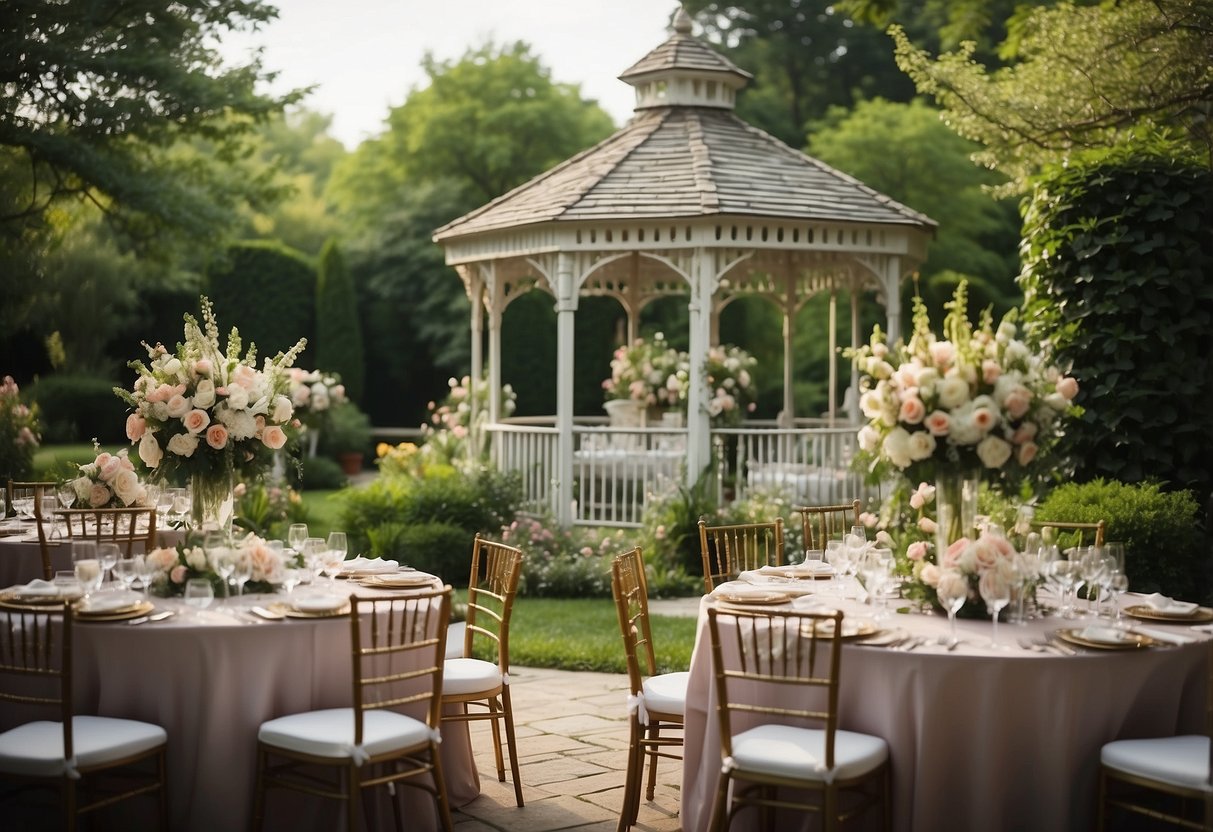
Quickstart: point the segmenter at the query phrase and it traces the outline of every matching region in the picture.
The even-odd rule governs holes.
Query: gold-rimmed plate
[[[365,587],[390,589],[413,588],[428,586],[436,580],[436,576],[416,571],[409,571],[390,574],[367,576],[359,579],[359,583]]]
[[[1135,605],[1124,608],[1124,613],[1129,616],[1140,620],[1176,623],[1203,623],[1213,621],[1213,609],[1205,607],[1199,607],[1190,612],[1180,614],[1157,610],[1147,605]]]
[[[106,622],[123,621],[140,617],[154,611],[154,604],[149,601],[139,601],[131,606],[102,612],[90,612],[86,610],[76,609],[75,614],[76,620],[82,622]]]
[[[304,619],[318,619],[338,617],[349,614],[350,606],[347,601],[338,607],[329,609],[300,609],[289,604],[281,603],[269,604],[268,609],[273,612],[279,612],[287,618]]]
[[[870,620],[857,620],[844,618],[842,622],[842,631],[840,637],[844,640],[870,638],[882,632],[882,628]],[[835,622],[831,620],[824,620],[811,623],[802,624],[802,634],[809,637],[813,630],[818,638],[835,638]]]
[[[55,593],[22,593],[19,589],[8,591],[0,595],[0,605],[16,608],[25,608],[50,605],[60,605],[66,601],[71,602],[77,600],[80,596],[68,597]]]
[[[791,601],[791,596],[785,592],[771,591],[756,591],[752,592],[725,592],[713,595],[718,602],[731,605],[744,606],[766,606],[787,603]]]
[[[1089,627],[1087,628],[1063,628],[1055,632],[1056,637],[1070,644],[1091,649],[1108,650],[1131,650],[1151,647],[1161,644],[1156,640],[1141,634],[1109,627]]]

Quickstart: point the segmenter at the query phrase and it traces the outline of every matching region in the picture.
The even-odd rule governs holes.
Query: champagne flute
[[[199,617],[201,612],[211,605],[214,599],[214,589],[208,578],[192,578],[186,581],[184,592],[184,600],[187,605],[195,610],[195,615]]]
[[[308,528],[306,523],[294,523],[289,526],[287,541],[290,547],[297,553],[302,553],[302,548],[304,543],[308,537]]]
[[[956,573],[949,573],[941,576],[936,588],[936,595],[937,599],[948,615],[951,635],[949,648],[954,647],[958,642],[956,627],[956,615],[967,599],[968,591],[967,581],[963,576]]]
[[[1010,602],[1010,580],[995,569],[988,569],[981,577],[978,583],[979,592],[990,613],[992,621],[992,629],[991,648],[996,649],[1003,649],[998,637],[998,620],[1000,612]]]

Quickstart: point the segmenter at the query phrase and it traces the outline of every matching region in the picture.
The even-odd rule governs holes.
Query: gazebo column
[[[850,379],[850,396],[844,403],[848,410],[847,417],[852,424],[858,424],[859,418],[858,398],[859,384],[859,375],[857,363],[853,359],[850,363],[851,368]],[[858,293],[857,283],[853,280],[851,285],[850,298],[851,328],[851,351],[857,351],[860,345]]]
[[[891,256],[886,260],[883,278],[883,288],[886,300],[887,334],[887,343],[894,344],[900,336],[900,294],[901,260],[900,256]]]
[[[789,275],[782,303],[783,325],[783,405],[779,421],[779,428],[792,429],[795,425],[794,398],[794,358],[793,343],[795,331],[796,302],[795,297],[795,279]]]
[[[465,277],[470,304],[470,324],[471,332],[470,355],[470,380],[473,385],[483,374],[483,313],[485,286],[482,266],[465,267]],[[469,441],[468,445],[469,455],[478,445],[479,437],[476,396],[470,396],[469,401]]]
[[[711,344],[712,302],[716,279],[713,257],[707,249],[697,248],[693,255],[690,272],[689,329],[689,383],[687,420],[688,436],[686,477],[688,486],[694,485],[711,461],[710,432],[710,419],[707,409],[708,398],[705,372],[706,358]]]
[[[573,521],[573,430],[574,326],[578,298],[573,273],[574,263],[572,254],[562,251],[558,255],[556,275],[557,303],[556,301],[558,350],[557,359],[557,403],[556,425],[558,430],[557,443],[557,479],[555,513],[560,527],[569,528]]]
[[[494,263],[488,266],[487,296],[488,300],[487,306],[489,327],[488,406],[488,420],[490,424],[498,424],[500,420],[501,388],[501,328],[503,313],[504,292],[500,282],[497,278]],[[473,378],[474,385],[479,376]]]

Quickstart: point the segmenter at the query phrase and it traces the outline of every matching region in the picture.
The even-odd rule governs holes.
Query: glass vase
[[[976,524],[978,493],[980,479],[979,470],[954,469],[937,473],[935,499],[937,508],[936,549],[937,561],[942,562],[943,555],[952,543],[962,538],[972,538]]]
[[[230,534],[234,513],[234,487],[232,474],[209,475],[196,474],[191,477],[191,527],[196,531],[220,530]]]

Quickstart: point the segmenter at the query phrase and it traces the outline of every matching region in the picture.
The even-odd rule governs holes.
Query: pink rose
[[[869,512],[862,512],[859,517],[861,523],[868,528],[873,528],[877,525],[878,519],[875,515]]]
[[[182,418],[183,425],[190,433],[196,434],[206,429],[210,422],[209,414],[205,411],[200,409],[194,409],[186,413]]]
[[[924,541],[916,541],[908,546],[906,554],[908,558],[912,560],[921,561],[925,556],[927,552],[927,543]]]
[[[991,541],[990,537],[986,535],[982,535],[973,547],[973,552],[975,560],[979,570],[987,570],[994,566],[997,561],[999,553]]]
[[[1056,391],[1069,400],[1073,400],[1077,394],[1079,387],[1077,381],[1072,377],[1067,376],[1058,379],[1056,383]]]
[[[933,343],[929,346],[929,350],[932,360],[936,367],[942,370],[946,370],[952,363],[956,354],[955,346],[950,341],[938,341]]]
[[[1019,465],[1026,466],[1036,457],[1038,451],[1038,447],[1034,442],[1028,441],[1018,446],[1016,453],[1016,458]]]
[[[1002,375],[1002,367],[995,361],[991,359],[985,359],[982,363],[982,370],[983,380],[988,384],[994,384],[997,379]]]
[[[918,526],[921,531],[928,534],[934,534],[937,530],[937,522],[926,516],[919,518]]]
[[[1038,426],[1033,422],[1025,422],[1014,433],[1011,441],[1017,445],[1021,445],[1029,442],[1036,437],[1038,430]]]
[[[239,364],[232,373],[231,381],[247,390],[252,389],[256,384],[257,373],[253,368],[243,364]]]
[[[990,409],[983,407],[978,407],[973,410],[972,416],[973,424],[984,433],[988,432],[997,422],[997,417]]]
[[[179,564],[172,568],[169,574],[169,577],[173,584],[180,584],[184,583],[187,572],[186,566]]]
[[[941,576],[941,572],[939,568],[936,564],[928,563],[924,563],[921,570],[920,575],[921,580],[929,586],[933,587],[937,586]]]
[[[924,505],[930,502],[934,499],[936,488],[925,482],[921,482],[913,494],[911,494],[909,502],[911,507],[916,510],[922,509]]]
[[[217,423],[211,425],[206,432],[206,440],[208,445],[217,450],[221,450],[227,445],[229,436],[226,427],[221,424]]]
[[[140,440],[146,430],[146,420],[137,413],[133,413],[128,416],[126,423],[126,433],[127,437],[132,443]]]
[[[147,559],[157,571],[164,571],[172,566],[177,561],[177,554],[174,549],[166,548],[157,548],[147,554]]]
[[[168,415],[173,418],[179,418],[186,414],[191,409],[191,401],[178,393],[169,399],[166,405]]]
[[[95,458],[94,463],[98,470],[104,468],[110,461],[113,458],[112,455],[106,452],[102,452]]]
[[[212,365],[209,359],[199,359],[194,364],[194,372],[199,375],[204,375],[209,376],[212,372]]]
[[[899,412],[899,420],[908,424],[918,424],[923,421],[925,414],[925,407],[920,399],[916,396],[909,396],[902,400]]]
[[[120,458],[104,454],[107,458],[104,463],[98,463],[99,473],[100,478],[105,482],[111,482],[123,469]]]
[[[1024,387],[1018,385],[1008,393],[1003,403],[1003,405],[1011,419],[1016,419],[1020,418],[1027,413],[1031,405],[1032,397],[1031,392]]]
[[[103,506],[111,500],[111,493],[108,487],[101,483],[92,483],[88,497],[89,505],[94,508],[98,508]]]
[[[948,414],[939,410],[934,411],[925,418],[924,423],[928,431],[935,437],[945,436],[949,433],[951,424],[951,419]]]
[[[942,567],[952,568],[957,564],[964,553],[970,542],[967,538],[962,537],[950,545],[943,554],[940,565]]]
[[[281,427],[272,425],[265,428],[262,433],[261,440],[266,446],[274,450],[280,449],[285,445],[287,437]]]

